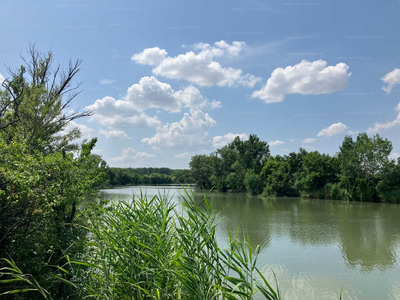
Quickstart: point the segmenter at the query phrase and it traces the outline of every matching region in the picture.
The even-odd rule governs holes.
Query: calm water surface
[[[258,263],[266,277],[272,280],[271,268],[277,277],[283,299],[338,299],[343,285],[343,299],[400,299],[400,205],[317,200],[309,200],[298,198],[261,198],[238,194],[214,193],[209,194],[210,205],[223,218],[218,229],[218,238],[222,245],[226,244],[229,230],[234,233],[240,228],[240,234],[248,234],[253,245],[261,245],[262,249]],[[106,198],[127,199],[141,191],[139,187],[125,187],[112,189],[102,190],[101,195]],[[183,201],[183,191],[180,186],[160,186],[161,191],[168,193],[178,205]],[[150,195],[158,195],[158,188],[153,186],[142,187]],[[201,190],[195,190],[196,194],[202,196]]]

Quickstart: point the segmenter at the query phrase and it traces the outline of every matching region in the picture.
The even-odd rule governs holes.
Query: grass
[[[256,293],[261,294],[266,299],[281,299],[278,288],[274,289],[265,278],[256,265],[260,247],[253,248],[250,242],[241,240],[236,236],[229,235],[229,248],[219,248],[216,236],[216,215],[212,213],[206,197],[200,201],[196,201],[192,191],[185,190],[183,212],[178,212],[174,203],[165,195],[150,197],[144,193],[133,197],[132,201],[119,201],[95,208],[88,230],[87,250],[79,257],[71,258],[67,256],[68,264],[60,269],[59,279],[73,287],[71,294],[65,297],[69,299],[192,299],[200,300],[215,299],[252,299]],[[26,280],[27,289],[11,290],[8,293],[38,293],[48,300],[53,298],[31,278],[23,274],[11,260],[10,267],[1,271],[0,276],[3,280],[17,279]]]

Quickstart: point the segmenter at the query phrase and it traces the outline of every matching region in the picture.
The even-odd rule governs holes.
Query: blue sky
[[[272,1],[211,1],[189,0],[108,1],[16,1],[2,0],[0,4],[0,22],[3,34],[0,50],[0,78],[8,76],[4,65],[15,67],[21,64],[20,54],[25,54],[30,43],[35,43],[41,51],[53,50],[56,62],[66,64],[70,58],[83,60],[82,69],[76,77],[76,83],[83,81],[83,91],[73,103],[73,110],[88,108],[97,110],[93,118],[76,121],[85,137],[98,136],[96,151],[112,166],[136,167],[163,166],[174,168],[187,168],[191,155],[209,153],[232,140],[236,134],[244,138],[252,133],[269,142],[272,154],[286,154],[302,147],[332,154],[336,153],[345,134],[354,135],[358,132],[379,133],[393,142],[393,158],[400,154],[400,68],[400,37],[398,18],[400,11],[400,1],[308,1],[294,0]]]

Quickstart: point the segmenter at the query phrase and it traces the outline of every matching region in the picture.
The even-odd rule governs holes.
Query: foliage
[[[396,165],[388,158],[392,150],[392,143],[386,139],[384,139],[378,135],[369,138],[366,133],[360,133],[355,141],[350,136],[346,136],[341,146],[338,154],[338,158],[340,163],[340,183],[341,187],[347,190],[350,199],[358,201],[389,201],[393,198],[386,199],[379,196],[375,188],[379,185],[382,191],[386,189],[385,184],[387,177],[392,172],[387,169]],[[380,179],[384,181],[379,183]],[[397,186],[400,185],[398,181]]]
[[[63,132],[72,121],[92,114],[92,111],[76,112],[69,112],[68,109],[72,101],[79,93],[79,84],[72,87],[72,80],[80,69],[81,61],[77,60],[74,62],[70,61],[67,70],[62,70],[59,64],[53,68],[53,54],[50,50],[47,54],[42,54],[32,45],[28,52],[29,59],[22,58],[24,63],[16,72],[8,68],[12,79],[6,79],[3,84],[5,90],[0,92],[0,127],[3,140],[9,143],[13,141],[23,142],[31,152],[38,150],[43,153],[57,152],[63,150],[75,150],[79,147],[72,142],[81,136],[80,130],[76,128],[67,133]]]
[[[89,192],[101,184],[104,179],[101,170],[101,158],[89,153],[96,143],[95,139],[83,145],[78,156],[74,158],[72,153],[57,153],[44,155],[37,151],[31,154],[26,145],[22,145],[14,142],[9,145],[0,140],[0,247],[1,255],[11,257],[17,262],[19,267],[33,275],[41,283],[46,282],[52,278],[52,274],[58,270],[53,266],[62,264],[61,258],[67,249],[72,254],[77,253],[82,250],[82,243],[86,235],[78,225],[85,224],[85,219],[80,208],[81,203],[87,198]],[[60,283],[48,284],[49,290],[57,288]]]
[[[64,132],[73,120],[90,115],[91,111],[80,113],[67,111],[71,102],[78,93],[74,92],[77,87],[71,87],[73,78],[79,70],[80,61],[71,62],[64,72],[59,65],[52,69],[52,52],[42,55],[32,46],[29,50],[29,60],[23,59],[25,64],[15,72],[9,68],[11,77],[3,83],[4,90],[0,91],[0,256],[14,259],[16,265],[35,278],[39,285],[45,286],[49,297],[60,299],[68,289],[69,276],[64,274],[61,281],[55,278],[66,263],[64,256],[67,251],[72,256],[80,255],[85,246],[86,232],[81,225],[87,225],[87,211],[83,203],[104,180],[105,163],[99,156],[91,154],[97,140],[83,141],[82,145],[77,145],[76,140],[81,135],[77,127],[68,133]],[[17,288],[25,282],[21,276],[12,282]],[[19,271],[11,266],[9,271],[16,274],[10,276],[20,276]],[[7,261],[0,261],[0,267],[7,268]],[[5,288],[1,284],[0,293]]]
[[[88,250],[80,259],[70,261],[71,267],[69,273],[73,275],[73,293],[65,297],[76,299],[93,298],[120,299],[252,299],[257,292],[267,299],[280,299],[279,290],[275,289],[266,281],[264,276],[256,266],[259,247],[253,249],[251,243],[231,236],[228,248],[219,248],[216,236],[216,215],[211,212],[206,197],[199,201],[186,191],[183,213],[176,212],[175,205],[164,194],[152,197],[142,194],[133,198],[131,202],[119,201],[103,208],[99,207],[91,221]],[[25,291],[31,295],[37,291]]]
[[[237,136],[233,142],[209,155],[200,155],[192,157],[190,164],[193,178],[199,186],[208,188],[212,187],[219,191],[242,192],[246,191],[251,195],[276,196],[299,196],[309,198],[364,201],[400,202],[400,171],[399,162],[389,158],[392,148],[391,142],[377,135],[370,137],[365,133],[360,133],[355,141],[351,136],[346,136],[338,153],[334,156],[320,153],[316,151],[310,152],[300,148],[298,152],[293,152],[283,156],[279,155],[269,156],[269,148],[266,142],[261,142],[256,136],[251,135],[248,141],[241,141]]]
[[[180,184],[184,184],[193,183],[193,179],[191,178],[191,174],[189,170],[174,170],[167,168],[107,168],[106,175],[106,179],[103,185],[130,185],[153,184],[155,185],[160,184],[169,184],[173,183]]]
[[[250,170],[246,173],[244,181],[246,188],[247,192],[251,194],[252,195],[257,195],[261,193],[262,191],[262,182],[260,176],[253,171],[254,170]]]

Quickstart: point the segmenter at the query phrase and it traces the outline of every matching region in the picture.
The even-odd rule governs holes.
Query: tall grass
[[[205,196],[200,202],[196,201],[193,193],[185,190],[183,211],[178,212],[174,203],[165,194],[152,197],[142,194],[133,197],[132,201],[119,201],[106,206],[96,208],[88,228],[88,249],[81,257],[68,259],[68,268],[60,268],[60,279],[64,278],[62,272],[69,272],[70,284],[76,287],[74,295],[65,295],[69,299],[81,299],[85,298],[108,299],[252,299],[257,292],[267,299],[280,299],[280,294],[267,281],[256,265],[259,247],[253,249],[250,241],[243,241],[230,234],[229,245],[225,250],[218,245],[216,235],[216,215],[212,213]]]

